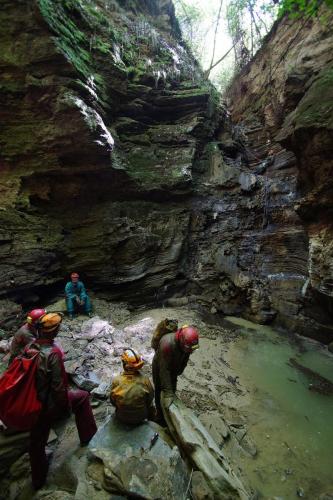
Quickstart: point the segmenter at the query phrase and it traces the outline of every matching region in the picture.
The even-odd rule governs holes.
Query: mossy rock
[[[47,312],[51,313],[52,312],[59,312],[66,313],[67,311],[66,302],[65,298],[62,298],[51,304],[47,306]]]

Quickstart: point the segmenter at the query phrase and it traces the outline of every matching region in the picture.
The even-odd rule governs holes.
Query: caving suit
[[[163,420],[163,415],[160,400],[161,391],[163,390],[166,395],[172,395],[176,392],[177,380],[178,376],[182,374],[188,362],[190,354],[182,351],[176,338],[176,333],[172,332],[163,336],[160,341],[156,352],[153,359],[152,368],[153,379],[155,391],[155,402],[158,418]]]
[[[28,323],[25,323],[17,330],[13,337],[10,348],[10,356],[9,360],[8,365],[10,365],[14,358],[23,352],[24,347],[35,340],[34,328],[29,326]]]
[[[86,314],[90,313],[92,309],[91,304],[89,297],[86,292],[83,282],[79,281],[75,283],[71,281],[65,285],[66,302],[68,314],[73,314],[77,306],[78,308],[77,299],[78,299],[84,303],[83,307]]]
[[[115,377],[112,383],[110,398],[116,409],[116,415],[122,422],[135,425],[141,423],[146,419],[153,419],[155,415],[155,409],[153,405],[154,391],[150,380],[138,371],[129,371],[125,370],[124,373]]]
[[[89,441],[97,431],[97,428],[90,404],[89,395],[87,391],[79,390],[69,391],[67,381],[62,352],[52,339],[37,339],[30,347],[40,349],[39,365],[36,374],[36,386],[38,398],[42,403],[42,409],[37,421],[30,434],[30,442],[29,451],[32,479],[33,486],[37,489],[43,485],[45,481],[48,469],[48,463],[45,450],[50,430],[52,425],[55,420],[68,417],[71,410],[75,415],[76,425],[81,443],[85,443]]]

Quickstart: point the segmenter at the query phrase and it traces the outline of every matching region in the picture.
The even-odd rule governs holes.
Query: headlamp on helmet
[[[35,326],[46,313],[46,310],[41,308],[42,309],[36,309],[32,310],[27,314],[27,318],[26,320],[29,325]]]
[[[140,370],[144,364],[144,362],[141,357],[142,356],[137,355],[134,350],[130,349],[126,349],[122,355],[121,360],[122,358],[123,365],[125,370],[129,370],[136,371]]]

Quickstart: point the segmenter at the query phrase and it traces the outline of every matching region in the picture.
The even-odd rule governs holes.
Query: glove
[[[78,305],[81,305],[81,302],[79,297],[77,296],[76,295],[75,300]]]

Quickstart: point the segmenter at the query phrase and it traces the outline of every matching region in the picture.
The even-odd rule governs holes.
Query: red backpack
[[[38,400],[35,381],[35,373],[39,363],[39,351],[35,348],[30,348],[27,346],[22,355],[15,358],[10,365],[0,378],[0,418],[7,427],[19,431],[28,431],[34,426],[41,410],[41,402]]]

